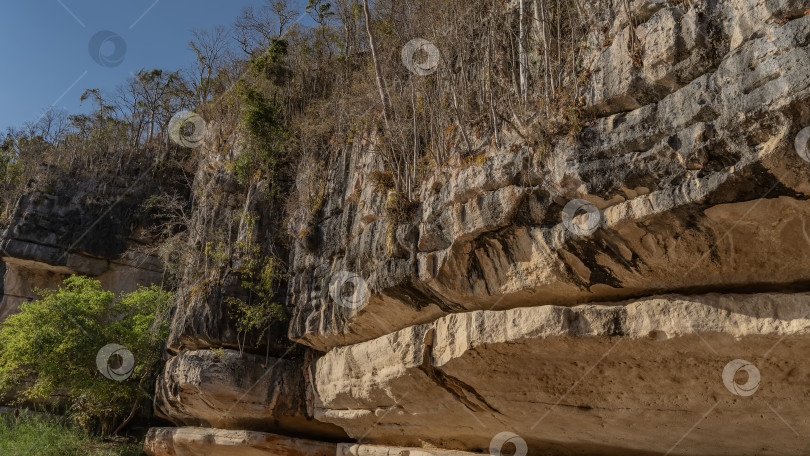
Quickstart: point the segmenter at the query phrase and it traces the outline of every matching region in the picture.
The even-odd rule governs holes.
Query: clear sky
[[[18,127],[28,121],[35,121],[50,105],[72,112],[87,112],[89,106],[80,107],[79,98],[84,89],[96,87],[111,92],[137,70],[158,68],[174,70],[184,67],[194,60],[188,45],[192,28],[210,28],[216,25],[230,26],[244,6],[264,4],[263,0],[5,0],[0,5],[0,134],[9,126]],[[92,58],[90,50],[95,35],[102,48]],[[304,0],[294,1],[303,13]],[[112,32],[105,35],[98,32]]]

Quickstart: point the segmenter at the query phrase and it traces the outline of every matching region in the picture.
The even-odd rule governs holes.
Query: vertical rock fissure
[[[496,413],[502,416],[502,413],[487,402],[481,394],[476,391],[473,387],[457,378],[445,373],[433,365],[432,349],[434,344],[435,333],[435,329],[431,328],[425,336],[422,364],[418,368],[423,372],[437,385],[449,393],[471,411],[476,412],[487,411]]]

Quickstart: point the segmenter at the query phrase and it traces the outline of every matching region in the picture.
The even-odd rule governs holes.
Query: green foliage
[[[149,396],[142,388],[151,388],[158,368],[161,348],[168,333],[167,312],[174,295],[155,286],[117,295],[103,289],[99,281],[80,276],[70,276],[57,290],[37,290],[42,299],[21,305],[21,312],[9,317],[0,326],[0,389],[19,388],[19,401],[46,398],[59,391],[66,394],[70,402],[69,414],[86,429],[100,423],[102,433],[106,433],[141,400]],[[136,364],[132,376],[120,382],[105,378],[96,367],[96,353],[109,342],[125,346],[134,356]]]
[[[331,4],[322,0],[309,0],[306,10],[317,24],[325,25],[331,16],[332,17],[335,13],[331,9]]]
[[[243,334],[255,331],[265,331],[273,322],[286,321],[288,317],[286,310],[282,305],[276,302],[261,302],[253,304],[234,298],[229,298],[226,300],[231,307],[231,311],[236,323],[237,331]]]
[[[17,421],[10,415],[0,416],[0,454],[7,456],[137,456],[142,455],[141,444],[119,444],[104,442],[89,436],[80,428],[67,424],[52,417],[24,414]]]
[[[244,85],[240,85],[240,92],[244,106],[244,111],[242,121],[248,132],[254,138],[262,145],[266,146],[272,144],[276,134],[280,133],[280,123],[277,114],[277,107],[259,91],[254,88]]]
[[[279,291],[283,282],[286,278],[283,265],[278,259],[271,255],[264,254],[256,239],[255,230],[257,218],[249,212],[242,221],[244,228],[244,232],[240,239],[235,245],[235,252],[239,260],[235,270],[240,276],[242,288],[250,292],[252,299],[248,302],[242,299],[230,297],[225,300],[231,307],[231,313],[237,324],[237,330],[244,334],[255,331],[265,332],[272,323],[287,322],[288,316],[283,304],[277,301]]]
[[[291,76],[290,70],[284,62],[284,58],[288,55],[288,41],[283,39],[273,39],[269,47],[262,55],[251,60],[249,64],[252,75],[255,77],[268,80],[279,86],[285,84]]]
[[[217,267],[228,262],[230,256],[227,244],[220,240],[218,241],[208,241],[205,246],[204,254],[212,260]]]
[[[288,135],[281,122],[276,104],[257,89],[242,82],[237,89],[243,104],[242,124],[249,136],[250,140],[234,164],[234,170],[241,183],[246,183],[257,174],[269,180],[271,184],[271,192],[277,192],[276,180],[282,157],[283,151],[281,146]]]

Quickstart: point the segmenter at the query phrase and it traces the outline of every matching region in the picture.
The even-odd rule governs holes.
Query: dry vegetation
[[[208,293],[232,272],[242,275],[248,296],[236,304],[273,300],[285,278],[285,226],[307,226],[299,223],[281,224],[280,212],[291,218],[314,218],[324,205],[330,159],[359,140],[368,140],[378,169],[371,177],[386,196],[386,212],[393,223],[406,223],[416,204],[417,190],[427,176],[445,166],[472,166],[486,162],[486,150],[504,147],[503,131],[515,132],[536,149],[547,150],[549,141],[563,133],[577,132],[583,122],[581,90],[589,75],[580,67],[592,14],[580,0],[479,0],[471,3],[452,0],[310,0],[305,11],[295,11],[287,0],[279,0],[243,10],[232,26],[194,32],[189,47],[196,59],[185,69],[141,71],[111,95],[88,89],[81,99],[95,107],[91,115],[69,115],[52,111],[21,129],[9,130],[0,145],[1,199],[6,216],[21,193],[37,188],[47,192],[55,174],[95,180],[125,189],[138,182],[145,190],[142,210],[149,216],[151,232],[176,286],[187,282],[190,293]],[[242,196],[235,206],[262,208],[260,220],[232,220],[234,212],[204,209],[223,204],[226,197],[216,185],[193,180],[203,153],[219,152],[224,163],[220,170],[237,181]],[[195,110],[209,123],[205,147],[193,151],[170,141],[169,120],[180,110]],[[403,65],[402,48],[414,38],[423,38],[439,49],[437,71],[420,77]],[[261,226],[247,248],[237,248],[246,241],[241,226]],[[428,56],[420,51],[413,56],[416,64],[424,64]],[[272,274],[253,261],[273,263]],[[255,270],[241,272],[239,264],[253,264]],[[304,13],[310,18],[302,25],[297,21]],[[301,238],[310,234],[303,231],[289,234]],[[251,328],[251,322],[239,320],[242,328]]]

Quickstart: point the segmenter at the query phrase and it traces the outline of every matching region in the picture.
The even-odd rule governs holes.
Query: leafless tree
[[[243,9],[235,22],[235,37],[243,52],[249,55],[258,49],[265,49],[270,46],[273,40],[283,36],[300,16],[300,12],[289,5],[289,0],[267,0],[266,4],[256,8],[250,6]]]
[[[228,51],[228,44],[230,40],[230,33],[224,26],[216,26],[209,30],[192,29],[192,34],[194,39],[189,42],[189,48],[195,53],[195,61],[192,70],[193,74],[192,85],[197,98],[196,103],[201,107],[205,106],[214,91],[214,84],[217,76],[224,66]]]
[[[368,0],[363,0],[363,3],[367,33],[375,71],[376,82],[380,95],[383,106],[383,113],[386,124],[390,126],[389,118],[389,114],[391,110],[388,98],[386,85],[383,77],[374,33],[371,21],[371,17]]]

